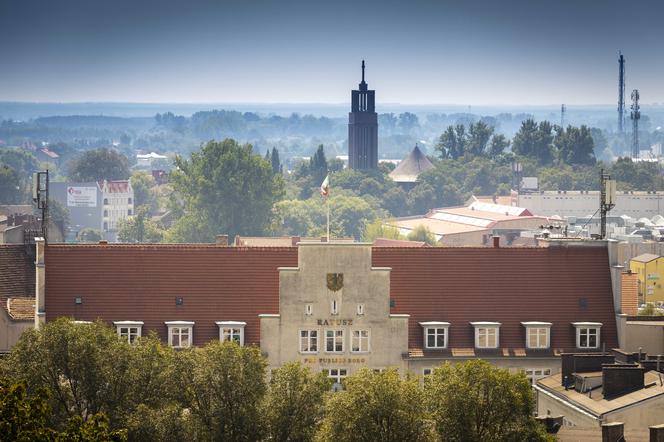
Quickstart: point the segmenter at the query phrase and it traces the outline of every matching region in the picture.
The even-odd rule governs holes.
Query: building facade
[[[638,275],[638,299],[641,304],[650,303],[660,303],[664,302],[664,290],[662,286],[664,275],[664,258],[658,255],[645,253],[632,258],[629,263],[629,267],[632,272]]]
[[[212,245],[46,245],[45,264],[38,276],[45,277],[45,285],[37,285],[37,323],[64,316],[86,321],[101,318],[129,340],[153,330],[173,347],[200,346],[212,340],[234,340],[243,345],[259,345],[273,368],[296,359],[339,380],[362,366],[379,370],[391,366],[425,375],[442,362],[483,358],[501,367],[524,371],[532,380],[560,371],[560,353],[618,347],[618,342],[606,244],[589,247],[555,246],[536,248],[476,248],[378,247],[354,243],[301,243],[296,247],[228,247]]]
[[[351,111],[349,115],[348,147],[349,151],[349,168],[354,169],[377,169],[378,165],[378,129],[377,114],[375,111],[375,90],[368,90],[368,86],[365,80],[365,65],[363,59],[362,64],[362,80],[359,86],[358,90],[353,90],[351,94]]]

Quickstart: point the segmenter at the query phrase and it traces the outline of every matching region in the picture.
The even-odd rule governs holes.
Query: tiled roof
[[[373,246],[376,247],[428,247],[427,243],[422,241],[418,241],[400,240],[381,238],[374,239]]]
[[[388,175],[396,182],[416,182],[420,174],[435,167],[430,160],[423,154],[417,145],[416,145],[406,158],[397,165],[397,167]]]
[[[10,298],[5,302],[6,306],[6,310],[12,320],[34,320],[35,308],[35,298],[30,298],[25,297],[21,298]]]
[[[34,258],[28,255],[26,246],[22,244],[10,244],[6,245],[0,245],[0,307],[10,315],[10,318],[19,320],[24,318],[24,313],[23,309],[25,302],[29,302],[34,303],[35,275],[35,271]],[[14,317],[10,310],[10,303],[16,307],[15,313],[17,317]],[[19,300],[16,303],[7,301],[11,298]],[[33,317],[24,319],[33,319]]]
[[[109,181],[103,181],[98,184],[100,189],[101,189],[107,193],[129,193],[129,180],[116,180],[112,181],[108,180]]]
[[[409,313],[409,349],[422,348],[423,333],[419,321],[450,321],[450,350],[474,348],[474,330],[470,321],[495,321],[501,323],[499,356],[514,355],[525,346],[525,331],[521,321],[551,321],[551,353],[575,349],[575,330],[571,323],[578,321],[602,322],[601,341],[609,348],[618,347],[607,251],[604,247],[552,247],[545,248],[435,248],[373,247],[373,266],[391,268],[391,297],[395,304],[390,313]],[[259,313],[278,313],[279,279],[278,267],[297,267],[297,247],[218,247],[209,245],[49,245],[46,253],[47,321],[59,316],[72,316],[82,320],[93,320],[101,316],[108,321],[133,319],[144,321],[146,330],[155,330],[166,339],[166,320],[194,320],[194,343],[200,345],[219,336],[215,320],[235,320],[247,322],[245,342],[259,343]],[[176,306],[175,297],[183,297],[183,305]],[[82,297],[82,304],[74,304],[75,297]]]

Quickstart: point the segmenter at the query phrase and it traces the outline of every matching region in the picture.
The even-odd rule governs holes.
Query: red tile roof
[[[601,339],[608,348],[617,347],[617,339],[607,251],[599,247],[496,248],[438,248],[374,247],[373,266],[391,267],[391,297],[395,303],[391,313],[409,313],[409,348],[416,349],[422,347],[421,321],[450,321],[450,353],[459,348],[471,348],[475,345],[471,321],[500,321],[500,348],[488,356],[522,353],[525,341],[524,321],[551,321],[551,351],[537,354],[546,355],[575,348],[575,330],[571,323],[577,321],[602,322]],[[47,295],[46,302],[47,321],[59,316],[73,316],[79,320],[144,320],[146,331],[155,330],[166,340],[165,320],[194,320],[194,344],[200,345],[219,336],[215,320],[247,321],[245,343],[258,343],[260,338],[258,313],[278,313],[279,267],[297,266],[297,247],[219,247],[210,245],[49,245],[46,254]],[[183,306],[175,306],[175,297],[184,297]],[[74,304],[75,297],[82,297],[82,305]]]
[[[104,190],[104,183],[106,186],[105,191],[108,193],[129,193],[129,180],[116,180],[114,181],[103,181],[98,184],[100,189]]]
[[[22,244],[11,244],[9,245],[0,245],[0,307],[8,313],[12,319],[9,309],[8,298],[18,298],[29,299],[34,303],[35,275],[34,257],[28,255],[26,246]],[[17,306],[23,302],[19,300]]]

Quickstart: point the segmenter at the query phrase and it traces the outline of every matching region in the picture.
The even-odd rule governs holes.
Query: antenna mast
[[[619,133],[623,134],[624,132],[625,100],[625,62],[624,57],[620,51],[619,54],[619,73],[618,96],[618,129]]]
[[[560,122],[561,129],[564,128],[565,120],[566,105],[562,103],[561,108],[561,124]]]
[[[600,171],[600,239],[606,239],[606,223],[607,213],[615,206],[616,190],[616,181],[611,179],[610,175],[604,172],[603,167]]]
[[[638,122],[640,118],[640,110],[639,99],[640,97],[638,89],[634,89],[631,95],[632,103],[631,108],[631,112],[630,116],[632,120],[632,126],[633,124],[632,132],[632,159],[639,159],[639,143],[638,126]]]

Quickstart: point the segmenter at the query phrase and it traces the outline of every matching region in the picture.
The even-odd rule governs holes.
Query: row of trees
[[[401,376],[394,368],[378,373],[365,368],[345,379],[343,392],[331,393],[331,379],[296,362],[274,369],[267,381],[267,362],[257,347],[241,347],[234,343],[210,343],[203,347],[178,352],[161,344],[157,336],[142,337],[131,345],[103,323],[80,324],[62,317],[38,330],[26,331],[16,346],[0,366],[1,373],[7,380],[0,382],[3,392],[0,407],[0,440],[33,440],[31,430],[61,434],[70,431],[97,431],[98,440],[165,441],[194,440],[245,441],[382,441],[491,440],[495,441],[546,440],[547,436],[533,418],[533,393],[524,374],[511,374],[480,360],[457,365],[442,365],[423,381],[412,375]],[[69,440],[95,440],[90,437]]]

